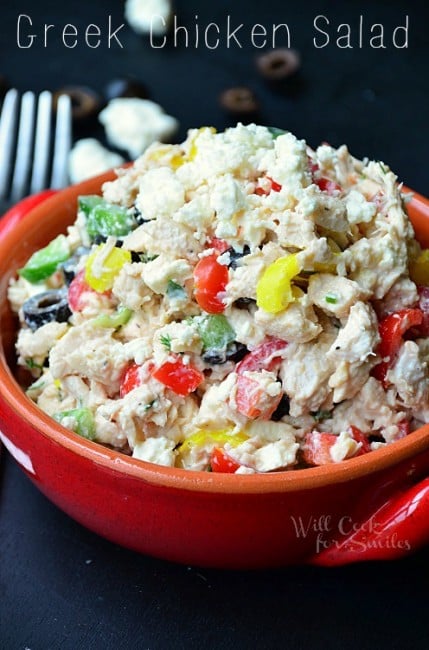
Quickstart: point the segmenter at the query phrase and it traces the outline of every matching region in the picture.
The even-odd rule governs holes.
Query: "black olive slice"
[[[149,99],[149,93],[147,87],[137,79],[130,77],[126,78],[117,78],[110,81],[104,88],[104,93],[106,101],[109,101],[116,98],[133,97],[144,99]]]
[[[234,270],[238,267],[238,260],[247,255],[250,254],[250,250],[249,245],[245,244],[242,251],[235,250],[233,247],[229,248],[226,252],[228,252],[230,257],[230,261],[228,267]]]
[[[299,54],[296,50],[285,48],[277,48],[269,52],[261,55],[256,59],[257,67],[261,75],[268,80],[278,82],[290,77],[296,73],[301,64],[301,58]]]
[[[284,416],[289,414],[290,404],[290,398],[285,394],[283,394],[279,403],[276,409],[273,413],[271,417],[271,421],[277,421],[281,420]]]
[[[67,322],[71,315],[71,312],[68,303],[67,289],[58,289],[46,291],[31,297],[23,304],[23,313],[25,321],[30,328],[34,331],[40,327],[50,322]]]
[[[260,109],[258,100],[253,91],[249,87],[235,87],[224,90],[221,94],[219,98],[220,105],[231,114],[236,116],[254,114]]]
[[[54,93],[53,102],[54,100],[54,108],[56,108],[59,96],[65,94],[69,96],[71,100],[72,114],[73,120],[77,122],[88,120],[94,117],[100,110],[103,103],[101,97],[93,90],[85,86],[67,86],[60,89]]]

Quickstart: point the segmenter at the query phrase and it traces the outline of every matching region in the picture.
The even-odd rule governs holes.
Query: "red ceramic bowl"
[[[95,193],[111,173],[62,191],[23,216],[18,214],[0,222],[0,438],[26,474],[49,499],[83,525],[112,541],[139,552],[187,564],[231,568],[268,567],[307,562],[336,565],[353,561],[400,557],[429,542],[429,429],[427,425],[387,448],[334,465],[274,474],[238,476],[167,468],[130,458],[83,439],[62,427],[42,412],[25,396],[14,377],[14,344],[17,324],[6,301],[8,281],[34,250],[40,248],[74,221],[78,194]],[[418,237],[425,246],[429,246],[429,202],[416,194],[408,209]]]

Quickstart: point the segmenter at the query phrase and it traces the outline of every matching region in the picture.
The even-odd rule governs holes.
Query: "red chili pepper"
[[[223,473],[234,473],[241,465],[234,460],[221,448],[214,448],[211,454],[210,463],[211,470],[214,472]]]
[[[390,314],[380,321],[379,326],[379,332],[381,339],[377,352],[381,357],[382,361],[374,367],[371,374],[383,384],[385,389],[388,384],[386,377],[387,371],[394,363],[402,343],[403,337],[406,331],[413,327],[421,324],[423,320],[423,313],[421,309],[404,309]]]
[[[101,295],[90,287],[85,280],[85,271],[83,268],[73,279],[68,288],[68,300],[71,311],[81,311],[86,307],[87,307],[92,297]],[[105,295],[109,294],[105,291]]]
[[[158,368],[152,372],[152,376],[157,380],[172,390],[178,395],[185,396],[195,391],[200,384],[204,381],[204,375],[193,366],[185,364],[181,357],[176,357],[174,360],[165,362]]]
[[[225,290],[229,279],[229,275],[227,266],[217,263],[217,258],[220,253],[214,253],[200,259],[194,270],[195,298],[200,307],[205,311],[209,313],[220,313],[225,310],[225,306],[222,294]]]
[[[141,385],[141,367],[135,363],[131,363],[125,370],[122,376],[120,386],[120,397],[122,398],[132,390],[137,387]]]
[[[280,352],[286,348],[288,344],[286,341],[275,338],[270,338],[259,345],[252,351],[247,354],[237,365],[235,371],[238,374],[242,374],[246,371],[255,371],[262,370],[273,371],[281,363],[282,355],[276,355],[276,352]]]

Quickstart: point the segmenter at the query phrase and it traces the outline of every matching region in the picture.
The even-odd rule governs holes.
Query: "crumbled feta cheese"
[[[115,98],[109,102],[99,115],[99,119],[105,128],[108,141],[119,149],[127,151],[130,157],[134,159],[138,156],[152,143],[158,140],[162,141],[171,137],[179,127],[176,119],[166,114],[160,106],[152,101],[138,98]]]
[[[109,150],[101,145],[99,141],[93,138],[86,138],[77,141],[70,152],[68,162],[70,179],[72,183],[77,183],[102,173],[112,168],[118,167],[124,162],[124,158],[118,154]]]

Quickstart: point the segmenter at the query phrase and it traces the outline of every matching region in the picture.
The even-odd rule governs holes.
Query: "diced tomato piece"
[[[92,297],[101,295],[91,288],[85,280],[85,271],[83,268],[73,279],[68,288],[68,300],[71,311],[82,311],[89,303]]]
[[[361,443],[360,449],[356,452],[355,457],[362,455],[371,451],[370,443],[367,436],[359,429],[352,424],[349,428],[352,437],[356,442]]]
[[[415,326],[421,325],[423,318],[423,313],[421,309],[403,309],[388,315],[379,322],[379,332],[381,339],[377,352],[381,357],[382,361],[374,367],[371,374],[377,379],[382,382],[385,389],[388,384],[386,378],[386,374],[388,370],[394,363],[402,343],[403,337],[406,331]]]
[[[342,187],[335,182],[331,180],[324,177],[318,179],[314,179],[314,183],[319,187],[321,191],[325,192],[331,195],[335,194],[337,192],[342,192]]]
[[[195,391],[198,386],[204,381],[204,375],[192,366],[184,363],[181,357],[178,357],[173,360],[169,360],[165,362],[159,367],[152,372],[152,376],[157,380],[169,388],[178,395],[185,396]]]
[[[140,385],[141,385],[141,367],[135,363],[131,363],[125,370],[121,379],[120,386],[120,397],[122,398],[132,390]]]
[[[281,399],[281,394],[274,396],[267,395],[259,382],[252,378],[240,374],[237,378],[237,385],[235,399],[238,412],[250,419],[260,418],[268,420],[276,409]]]
[[[324,432],[313,431],[306,434],[303,449],[303,459],[307,464],[316,466],[328,464],[334,462],[331,456],[330,451],[338,438],[335,434]]]
[[[411,431],[411,428],[409,420],[403,420],[397,424],[399,430],[398,439],[400,439],[405,437],[409,435]]]
[[[212,472],[225,473],[234,473],[241,465],[238,463],[227,454],[224,449],[218,447],[213,449],[210,460],[210,464]]]
[[[222,294],[225,290],[229,279],[228,267],[217,262],[218,253],[214,253],[200,259],[194,270],[195,298],[200,307],[205,311],[209,313],[220,313],[225,310],[225,306]]]
[[[225,240],[215,237],[210,237],[208,240],[207,245],[208,243],[208,248],[213,248],[220,253],[226,252],[230,247],[230,246]]]
[[[258,346],[244,357],[237,365],[235,370],[239,375],[247,371],[255,371],[262,370],[273,371],[281,362],[281,355],[276,353],[285,349],[288,344],[286,341],[276,338],[269,338]]]
[[[417,287],[419,298],[418,307],[422,312],[422,322],[416,329],[419,336],[429,336],[429,287],[419,286]]]
[[[273,180],[271,177],[267,176],[264,178],[269,181],[270,185],[266,187],[264,186],[257,186],[254,193],[260,196],[266,195],[269,195],[271,191],[280,192],[282,188],[282,185]]]

